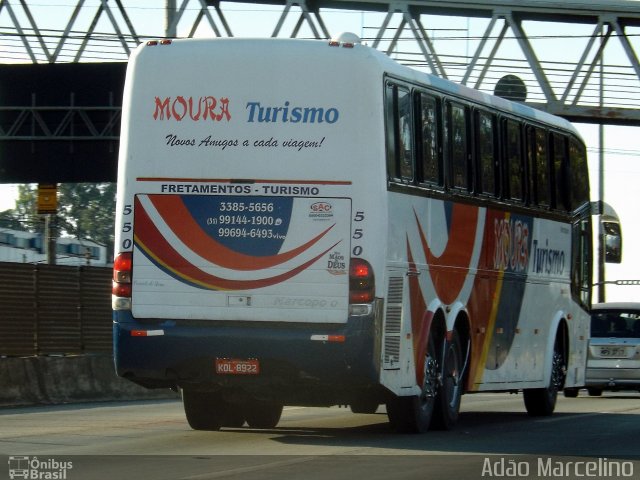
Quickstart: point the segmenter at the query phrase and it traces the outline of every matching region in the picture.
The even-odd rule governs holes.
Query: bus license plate
[[[239,359],[217,358],[215,362],[216,373],[220,375],[256,375],[260,373],[259,359]]]

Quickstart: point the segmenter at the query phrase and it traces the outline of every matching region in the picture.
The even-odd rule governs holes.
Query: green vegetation
[[[115,201],[116,183],[66,183],[58,185],[58,211],[54,224],[57,228],[58,234],[91,241],[107,247],[107,258],[111,258],[113,253],[114,231]],[[19,185],[19,193],[14,209],[6,210],[0,213],[0,227],[35,232],[44,232],[44,215],[37,214],[37,185],[33,184]]]

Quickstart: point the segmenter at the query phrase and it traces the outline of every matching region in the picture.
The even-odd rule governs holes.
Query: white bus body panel
[[[370,193],[386,190],[385,177],[378,160],[384,148],[384,137],[370,132],[383,132],[382,97],[383,67],[367,53],[369,49],[329,47],[327,43],[229,39],[213,41],[175,41],[169,45],[143,46],[131,57],[124,101],[129,107],[123,123],[117,208],[117,245],[120,251],[134,250],[132,313],[135,318],[320,322],[345,323],[348,316],[348,267],[353,248],[365,258],[383,259],[384,246],[371,226],[385,224],[384,196]],[[359,83],[355,89],[348,73],[357,71]],[[352,242],[352,229],[359,229],[358,242]],[[304,68],[312,60],[314,69]]]
[[[553,344],[561,319],[568,319],[570,348],[566,386],[583,385],[588,333],[588,315],[572,300],[570,286],[571,228],[569,224],[470,205],[397,193],[389,193],[390,222],[387,241],[389,246],[387,271],[388,277],[382,348],[382,382],[397,394],[416,394],[416,347],[425,318],[437,312],[443,315],[448,331],[452,331],[458,319],[462,316],[471,318],[470,391],[480,391],[546,387],[549,381]]]

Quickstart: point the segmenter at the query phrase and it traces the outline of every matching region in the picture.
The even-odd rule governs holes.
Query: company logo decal
[[[315,202],[310,206],[310,210],[309,217],[318,220],[330,220],[333,216],[333,208],[331,204],[327,202]]]
[[[181,96],[160,98],[162,97],[155,97],[153,120],[174,120],[179,122],[185,119],[195,121],[210,121],[219,122],[223,120],[230,121],[231,117],[228,98],[217,98],[212,96],[194,97],[187,97]]]
[[[544,246],[538,244],[538,240],[533,240],[533,272],[538,274],[555,275],[563,275],[566,267],[565,258],[565,252],[562,250],[549,248],[549,239],[546,239]]]
[[[528,223],[518,219],[502,218],[504,219],[495,218],[494,223],[495,244],[494,263],[494,268],[500,270],[516,272],[526,272],[529,260],[529,236],[530,229]]]
[[[342,275],[346,274],[347,262],[345,256],[341,251],[335,251],[329,254],[327,264],[327,271],[335,275]]]
[[[330,213],[332,210],[332,206],[330,203],[324,202],[316,202],[311,205],[310,208],[312,212],[321,213]]]
[[[339,119],[339,110],[334,107],[327,108],[323,107],[311,106],[306,107],[300,106],[291,107],[289,101],[285,101],[282,106],[263,106],[260,102],[254,101],[246,103],[247,117],[247,123],[299,123],[308,124],[322,123],[335,124]]]

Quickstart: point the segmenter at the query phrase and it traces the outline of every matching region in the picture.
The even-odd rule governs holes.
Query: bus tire
[[[577,398],[579,393],[579,389],[577,388],[565,388],[563,392],[564,396],[567,398]]]
[[[364,398],[366,397],[360,397],[355,400],[350,404],[350,408],[352,413],[359,414],[375,414],[379,406],[378,400],[374,399]]]
[[[279,422],[283,409],[283,405],[276,403],[266,402],[258,400],[255,400],[248,403],[245,410],[245,419],[247,423],[251,428],[264,429],[275,428]]]
[[[603,390],[599,388],[592,387],[588,387],[590,388],[587,388],[588,394],[590,396],[602,396],[603,392]]]
[[[457,330],[454,330],[450,340],[445,342],[445,351],[442,357],[443,364],[441,370],[441,384],[435,399],[435,409],[432,424],[433,428],[441,430],[449,430],[453,428],[458,421],[463,385],[463,379],[461,376],[463,369],[463,355],[461,341]]]
[[[430,333],[423,365],[423,383],[420,396],[396,397],[392,398],[387,404],[387,413],[390,423],[398,433],[425,433],[430,427],[434,410],[436,395],[438,387],[438,377],[439,373],[435,340]]]
[[[239,428],[243,426],[245,422],[245,411],[242,407],[242,405],[234,404],[228,402],[224,402],[224,406],[226,413],[222,420],[222,427]]]
[[[564,382],[566,367],[564,357],[557,341],[556,342],[553,354],[551,375],[549,385],[545,388],[526,389],[523,391],[525,407],[529,415],[534,416],[550,416],[554,412],[559,390],[561,390]]]
[[[193,430],[204,430],[215,431],[221,428],[223,420],[219,406],[220,400],[218,395],[208,392],[202,392],[189,389],[182,389],[182,400],[185,413],[188,423]]]

